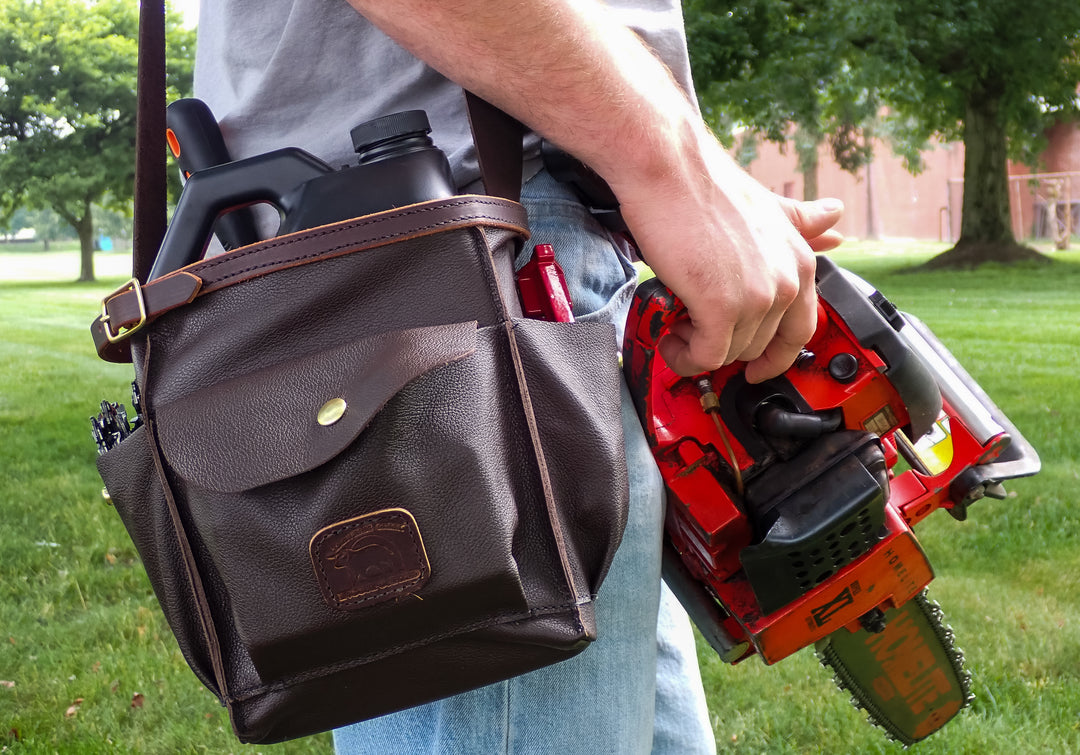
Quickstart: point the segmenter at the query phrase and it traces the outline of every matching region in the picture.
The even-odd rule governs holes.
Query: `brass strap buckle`
[[[133,277],[102,299],[102,310],[100,320],[108,343],[115,343],[126,339],[142,328],[147,322],[147,310],[142,288],[138,280]],[[118,328],[115,332],[109,327],[111,318],[107,310],[107,304],[109,300],[130,290],[134,292],[139,310],[139,321],[129,327]]]

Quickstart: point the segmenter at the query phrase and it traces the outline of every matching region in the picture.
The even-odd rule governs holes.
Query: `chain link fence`
[[[1051,241],[1057,249],[1066,250],[1071,242],[1080,241],[1080,172],[1051,173],[1013,175],[1009,177],[1010,208],[1014,235],[1019,240]],[[959,239],[961,224],[961,213],[963,194],[963,179],[948,179],[947,206],[942,208],[939,225],[939,238],[953,242]]]

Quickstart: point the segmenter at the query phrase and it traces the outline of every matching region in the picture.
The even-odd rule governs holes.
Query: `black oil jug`
[[[236,208],[262,202],[275,206],[283,217],[277,235],[284,234],[425,201],[448,198],[456,193],[446,155],[429,139],[430,127],[425,111],[415,110],[388,115],[359,125],[351,131],[354,148],[359,157],[359,164],[337,170],[300,148],[287,148],[197,171],[189,177],[148,278],[152,280],[201,259],[218,217]]]

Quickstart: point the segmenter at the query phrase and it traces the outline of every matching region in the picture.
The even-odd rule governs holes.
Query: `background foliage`
[[[703,112],[722,137],[731,141],[736,130],[744,129],[743,138],[761,137],[795,146],[809,199],[817,195],[816,173],[818,146],[828,141],[835,161],[854,173],[872,157],[873,136],[884,136],[913,171],[921,167],[920,155],[931,138],[965,142],[965,188],[959,249],[968,248],[969,259],[956,254],[951,259],[968,263],[1032,256],[1016,247],[1009,216],[1006,157],[1020,158],[1034,165],[1046,143],[1044,130],[1058,120],[1075,119],[1080,112],[1080,4],[1072,0],[1049,0],[1034,4],[1016,0],[782,0],[684,0],[692,67]]]
[[[0,0],[0,222],[20,207],[52,210],[74,229],[81,242],[81,280],[93,279],[94,204],[129,213],[133,189],[133,168],[138,5],[127,0]],[[177,14],[169,14],[167,24],[170,99],[190,92],[194,53],[195,31],[181,28]]]

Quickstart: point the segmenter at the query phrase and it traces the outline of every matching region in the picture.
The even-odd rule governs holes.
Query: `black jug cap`
[[[350,132],[355,152],[359,153],[387,141],[414,135],[427,135],[431,129],[426,113],[422,110],[410,110],[390,114],[361,124],[353,128]]]

